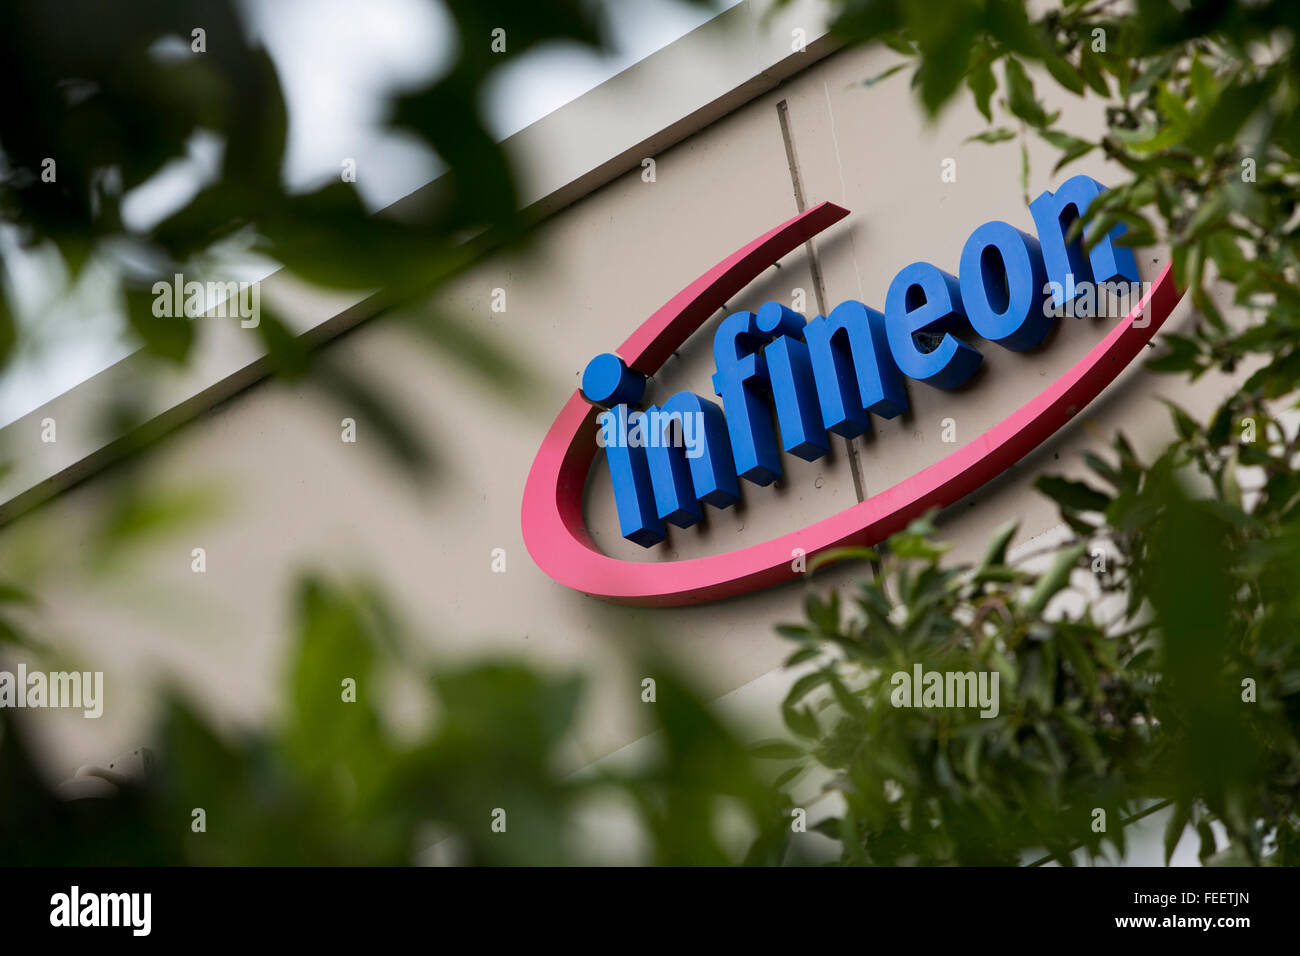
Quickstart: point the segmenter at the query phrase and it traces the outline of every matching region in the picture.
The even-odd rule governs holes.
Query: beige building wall
[[[893,274],[918,258],[955,273],[961,246],[974,227],[996,218],[1033,231],[1021,188],[1019,145],[965,144],[985,124],[967,100],[930,126],[922,120],[903,73],[871,86],[863,83],[896,61],[893,52],[852,50],[830,55],[655,156],[655,182],[644,182],[640,164],[556,213],[541,227],[530,254],[489,257],[445,289],[430,308],[468,323],[530,366],[539,384],[521,404],[502,399],[501,390],[421,345],[392,316],[373,319],[326,346],[332,357],[381,384],[440,455],[434,480],[418,484],[389,463],[366,417],[307,388],[266,380],[219,404],[129,464],[149,488],[213,487],[223,504],[215,518],[115,559],[107,575],[87,566],[83,545],[114,491],[116,468],[91,477],[0,532],[8,563],[42,568],[40,630],[58,646],[106,674],[107,708],[99,722],[56,712],[40,726],[64,772],[140,745],[152,699],[145,690],[164,677],[180,681],[231,726],[257,720],[276,706],[294,576],[308,568],[380,581],[431,651],[444,659],[502,652],[588,673],[591,693],[575,764],[596,759],[641,735],[637,706],[640,676],[627,668],[623,651],[651,637],[678,655],[703,686],[720,696],[774,670],[790,649],[772,625],[801,617],[803,582],[693,608],[637,609],[608,605],[558,586],[537,569],[521,543],[520,504],[525,478],[543,435],[594,354],[611,350],[666,300],[718,260],[796,213],[796,180],[809,204],[831,199],[852,211],[814,243],[824,283],[817,289],[806,249],[793,252],[728,304],[734,311],[806,291],[809,314],[852,297],[880,309]],[[977,435],[1035,395],[1102,337],[1106,321],[1066,319],[1040,349],[1021,355],[984,343],[985,367],[970,385],[950,394],[908,381],[911,411],[851,443],[836,438],[832,456],[812,464],[785,456],[786,476],[773,488],[743,485],[744,502],[647,552],[620,540],[603,456],[589,477],[586,508],[593,536],[614,555],[652,562],[728,550],[805,526],[857,502],[852,457],[868,495],[904,479]],[[1029,488],[1042,470],[1079,471],[1078,452],[1120,428],[1147,450],[1170,434],[1160,394],[1202,411],[1218,402],[1224,386],[1208,377],[1194,391],[1135,367],[1038,453],[946,513],[942,529],[963,558],[977,553],[990,530],[1013,516],[1023,521],[1022,540],[1057,526],[1055,508]],[[655,377],[647,402],[687,388],[710,397],[712,321]],[[1049,148],[1031,141],[1030,197],[1079,171],[1117,181],[1121,174],[1090,161],[1052,176]],[[1073,99],[1052,104],[1082,128],[1100,121],[1094,103]],[[1139,258],[1143,279],[1154,279],[1165,262],[1162,250]],[[343,417],[358,419],[357,444],[339,440]],[[191,573],[191,549],[206,549],[207,573]],[[943,419],[954,419],[958,445],[941,442]],[[957,159],[957,182],[941,181],[943,159]],[[495,548],[506,550],[507,573],[492,573]],[[506,312],[491,312],[493,289],[505,289]],[[852,576],[846,569],[818,577],[815,588]],[[1170,329],[1191,318],[1185,303],[1169,322]]]

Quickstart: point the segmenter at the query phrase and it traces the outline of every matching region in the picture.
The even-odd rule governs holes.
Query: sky
[[[380,128],[384,94],[428,83],[449,68],[458,43],[449,13],[436,0],[242,0],[250,26],[274,59],[289,108],[290,126],[284,174],[290,188],[307,190],[339,174],[340,156],[357,160],[357,186],[367,207],[378,210],[438,176],[439,159],[411,139]],[[502,140],[696,28],[740,0],[716,0],[712,10],[673,0],[602,0],[615,51],[601,57],[570,43],[535,50],[504,67],[485,92],[485,109],[492,132]],[[58,263],[38,256],[15,264],[13,277],[20,315],[40,319],[29,327],[28,344],[0,381],[0,425],[14,421],[126,356],[134,348],[91,279],[79,299],[52,310],[27,291],[49,286],[40,278],[59,271]],[[148,225],[188,199],[217,169],[222,144],[210,137],[193,141],[189,157],[171,164],[125,199],[122,212],[128,225]],[[255,267],[242,279],[261,279],[270,267]]]

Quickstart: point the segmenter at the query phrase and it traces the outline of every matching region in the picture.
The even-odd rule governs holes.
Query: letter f
[[[713,348],[716,372],[712,378],[715,393],[721,396],[738,476],[759,485],[768,485],[782,474],[774,426],[766,399],[769,384],[765,360],[757,351],[768,337],[761,334],[753,312],[737,312],[724,319],[715,334]]]

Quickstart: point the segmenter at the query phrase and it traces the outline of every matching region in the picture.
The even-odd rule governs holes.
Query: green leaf
[[[866,718],[867,710],[861,699],[856,695],[832,672],[830,684],[834,698],[841,708],[848,714],[858,718]]]
[[[1201,348],[1196,342],[1183,336],[1170,333],[1162,336],[1161,342],[1169,347],[1169,351],[1144,363],[1149,370],[1160,372],[1181,372],[1194,371],[1201,366]]]
[[[918,0],[903,7],[911,34],[916,40],[921,54],[916,75],[922,104],[933,117],[959,87],[970,61],[970,56],[979,25],[979,13],[974,6],[967,3],[942,5],[931,0]]]
[[[1192,805],[1190,801],[1178,801],[1174,806],[1165,828],[1163,840],[1165,856],[1165,866],[1169,865],[1177,845],[1191,819],[1192,813]]]
[[[1167,84],[1161,84],[1157,91],[1157,105],[1166,122],[1182,131],[1186,131],[1191,125],[1191,116],[1182,97],[1171,89]]]
[[[1016,137],[1015,131],[1004,127],[998,127],[968,137],[964,142],[970,142],[975,141],[990,144],[1001,142],[1013,139]]]
[[[823,651],[820,647],[805,647],[795,652],[785,659],[784,666],[790,668],[797,666],[820,657]]]
[[[1041,492],[1056,501],[1062,508],[1081,511],[1105,511],[1111,500],[1109,496],[1082,482],[1074,481],[1057,476],[1039,476],[1034,485]]]
[[[1235,282],[1243,278],[1249,266],[1248,261],[1239,244],[1237,237],[1227,230],[1219,230],[1206,237],[1207,249],[1216,266],[1220,277],[1230,282]]]
[[[1051,54],[1045,45],[1039,25],[1031,20],[1027,6],[1019,0],[986,0],[985,7],[984,27],[1003,49],[1035,59],[1045,58]]]
[[[783,760],[799,759],[806,755],[803,749],[788,741],[773,739],[755,743],[750,749],[751,754],[760,759]]]
[[[15,585],[6,583],[0,582],[0,604],[20,604],[32,606],[36,604],[36,598],[28,591]]]
[[[861,85],[865,87],[871,87],[906,68],[909,64],[905,62],[897,64],[863,80]]]
[[[1178,241],[1184,244],[1189,244],[1197,240],[1212,230],[1217,229],[1231,211],[1226,195],[1221,191],[1215,190],[1202,197],[1191,219],[1179,236]]]
[[[803,737],[814,740],[818,739],[821,735],[821,728],[813,713],[806,707],[795,707],[787,704],[782,706],[782,714],[784,722],[791,732]]]
[[[1079,71],[1062,56],[1049,55],[1044,58],[1044,64],[1048,71],[1062,87],[1077,95],[1082,95],[1084,91],[1084,80]]]
[[[1041,577],[1032,592],[1025,608],[1029,614],[1036,616],[1041,614],[1053,596],[1068,586],[1071,572],[1086,550],[1086,542],[1069,547],[1058,553],[1049,571]]]
[[[806,641],[813,636],[813,631],[805,625],[780,624],[775,627],[776,632],[781,635],[799,641]]]
[[[1207,440],[1211,447],[1220,448],[1228,442],[1235,414],[1233,401],[1229,400],[1220,406],[1206,431]]]
[[[145,493],[133,486],[125,486],[123,494],[113,502],[98,530],[96,545],[103,549],[106,556],[113,554],[117,548],[142,542],[152,537],[175,533],[180,528],[216,517],[219,511],[219,499],[212,488],[196,485],[172,489],[150,488]]]
[[[1203,814],[1196,827],[1199,839],[1198,859],[1202,864],[1217,852],[1217,842],[1209,819]]]
[[[1109,99],[1111,95],[1109,85],[1104,73],[1098,63],[1097,55],[1092,52],[1087,44],[1081,49],[1080,60],[1080,70],[1088,86],[1095,92],[1104,98]]]
[[[3,261],[0,259],[0,371],[7,366],[17,339],[18,329],[14,316],[9,306],[7,298]]]
[[[824,600],[816,593],[810,592],[805,599],[805,610],[809,620],[815,627],[820,634],[837,634],[840,626],[840,602],[838,592],[831,591],[828,600]]]
[[[1189,80],[1198,110],[1202,111],[1208,108],[1218,96],[1218,85],[1210,68],[1198,53],[1193,59],[1189,73]]]
[[[807,772],[808,766],[801,764],[797,764],[787,768],[780,773],[773,779],[772,784],[773,788],[780,790],[793,781]]]
[[[832,670],[823,669],[802,676],[793,684],[785,699],[786,705],[792,706],[798,703],[813,690],[831,680],[833,674]]]
[[[833,817],[827,817],[810,826],[808,831],[817,833],[834,841],[839,842],[846,834],[847,828],[841,819]]]
[[[1257,81],[1231,84],[1226,87],[1212,107],[1200,117],[1183,143],[1187,148],[1201,155],[1208,155],[1219,145],[1233,140],[1244,124],[1264,105],[1277,83],[1275,74],[1270,74],[1265,78]]]
[[[843,561],[860,561],[875,562],[880,559],[878,552],[873,549],[864,547],[844,547],[821,552],[808,561],[808,573],[810,574],[816,570],[827,565]]]
[[[1091,700],[1100,703],[1104,698],[1099,684],[1095,665],[1084,646],[1073,633],[1065,629],[1058,631],[1058,643],[1066,660],[1070,665],[1077,679]]]
[[[155,316],[154,311],[155,296],[142,289],[129,289],[125,291],[126,315],[128,325],[148,352],[178,364],[186,361],[195,338],[195,323],[184,315],[183,302],[173,310],[173,315]]]
[[[1166,399],[1159,399],[1170,410],[1171,418],[1180,437],[1185,441],[1190,441],[1201,431],[1200,427],[1194,419],[1173,402]]]
[[[1178,59],[1179,51],[1173,50],[1158,57],[1147,64],[1146,68],[1132,84],[1129,89],[1129,94],[1136,96],[1151,88],[1168,74]]]
[[[1108,462],[1091,452],[1084,452],[1081,457],[1089,468],[1105,479],[1118,490],[1122,485],[1120,475]]]
[[[1026,206],[1030,202],[1028,193],[1030,173],[1030,159],[1027,145],[1022,138],[1020,145],[1020,156],[1021,160],[1020,169],[1020,184]]]
[[[1005,565],[1007,550],[1019,527],[1019,519],[1013,519],[998,528],[986,549],[979,566],[980,570],[995,566]]]
[[[996,89],[996,80],[989,60],[985,60],[971,70],[966,77],[966,82],[971,92],[977,107],[988,122],[992,122],[992,116],[990,104],[992,96]]]
[[[1016,116],[1035,128],[1041,128],[1050,124],[1050,118],[1035,96],[1033,84],[1019,60],[1009,56],[1004,63],[1004,73],[1006,84],[1008,109]]]
[[[1038,135],[1062,151],[1062,156],[1053,169],[1053,172],[1059,171],[1064,166],[1097,148],[1097,144],[1079,138],[1059,130],[1040,130]]]

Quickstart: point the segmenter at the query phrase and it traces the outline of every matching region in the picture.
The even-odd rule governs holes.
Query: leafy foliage
[[[51,789],[28,746],[18,712],[0,708],[0,841],[8,864],[400,865],[414,862],[433,845],[444,861],[465,864],[531,865],[591,862],[580,838],[578,811],[600,796],[623,798],[626,845],[646,844],[648,861],[674,865],[737,863],[747,859],[726,840],[716,802],[725,799],[749,827],[751,863],[781,860],[790,833],[776,794],[759,774],[747,748],[711,712],[701,696],[663,660],[644,659],[639,670],[657,677],[657,704],[649,709],[659,754],[634,768],[575,774],[566,753],[584,697],[579,676],[546,674],[515,660],[483,660],[455,667],[436,667],[414,654],[401,623],[373,587],[343,587],[309,576],[296,587],[294,630],[281,712],[254,732],[225,733],[182,693],[171,693],[159,720],[155,779],[128,787],[114,799],[66,801]],[[394,714],[394,688],[405,685],[416,717]],[[205,832],[191,831],[193,809],[206,811]],[[343,679],[355,680],[355,702],[343,701]],[[504,832],[491,828],[496,809],[504,811]]]
[[[397,215],[368,215],[353,185],[342,181],[295,193],[282,181],[288,112],[272,58],[254,42],[234,0],[148,0],[109,10],[92,0],[53,4],[22,0],[0,6],[0,79],[15,96],[0,117],[0,220],[6,225],[0,257],[36,249],[57,259],[70,277],[63,287],[44,290],[51,303],[70,295],[95,268],[109,275],[127,327],[146,351],[175,364],[193,360],[204,324],[152,315],[149,291],[159,278],[207,279],[224,252],[265,255],[311,285],[348,290],[378,289],[374,311],[410,305],[417,332],[501,390],[530,377],[490,343],[424,305],[431,292],[485,251],[525,240],[532,220],[519,206],[514,170],[486,128],[480,105],[486,82],[518,57],[557,40],[604,49],[599,7],[574,0],[537,3],[448,0],[460,50],[450,70],[424,88],[404,91],[385,104],[389,125],[430,147],[449,167],[428,201]],[[717,801],[726,800],[751,824],[752,861],[781,859],[787,830],[774,793],[754,770],[749,753],[665,661],[644,661],[641,671],[657,675],[660,755],[633,774],[609,771],[578,780],[563,769],[582,696],[581,681],[504,659],[436,669],[393,642],[399,628],[377,594],[310,579],[300,583],[284,713],[257,732],[235,737],[223,732],[180,690],[164,706],[156,739],[158,780],[108,801],[63,802],[50,787],[20,720],[0,709],[0,842],[8,863],[406,863],[437,834],[463,863],[559,863],[586,859],[572,841],[574,809],[594,794],[613,792],[628,799],[652,860],[668,864],[737,862],[744,858],[718,829]],[[273,311],[264,308],[257,332],[278,375],[309,380],[369,419],[401,462],[418,474],[432,459],[382,391],[318,354]],[[220,140],[222,161],[216,177],[187,202],[147,229],[123,222],[125,197],[186,153],[199,135]],[[103,535],[106,554],[172,526],[203,503],[144,492],[128,473]],[[412,741],[390,728],[373,681],[394,670],[405,675],[437,718]],[[14,586],[0,586],[0,640],[47,654],[16,613],[34,600]],[[0,282],[0,372],[22,344],[11,285]],[[192,808],[205,807],[212,825],[201,835],[188,830]],[[358,703],[340,701],[341,676],[358,681]],[[492,30],[509,24],[506,52],[492,50]],[[492,808],[507,810],[507,833],[490,830]],[[205,29],[205,53],[191,51],[191,30]],[[42,177],[47,158],[57,163],[53,182]]]
[[[1048,623],[1043,614],[1052,598],[1066,588],[1083,552],[1079,546],[1062,551],[1048,570],[1038,574],[1009,564],[1006,555],[1016,526],[1000,531],[978,566],[947,566],[927,520],[890,539],[879,574],[856,585],[850,600],[809,596],[806,623],[781,629],[800,646],[788,663],[810,666],[785,699],[786,724],[805,741],[809,758],[832,775],[827,787],[843,799],[843,813],[819,824],[821,832],[841,842],[844,862],[868,864],[1008,864],[1035,847],[1046,847],[1061,860],[1080,841],[1095,855],[1107,839],[1123,850],[1123,828],[1092,832],[1093,809],[1102,807],[1113,821],[1132,813],[1151,752],[1154,687],[1150,677],[1155,649],[1141,628],[1115,634],[1089,612]],[[981,717],[978,708],[913,708],[896,691],[895,673],[912,677],[918,664],[923,671],[998,674],[998,713]]]
[[[7,227],[0,248],[0,279],[13,279],[15,255],[38,250],[61,264],[67,280],[45,291],[39,320],[92,276],[108,276],[108,299],[117,298],[125,327],[145,351],[170,363],[187,361],[206,324],[153,315],[151,288],[179,273],[189,281],[223,280],[231,259],[264,256],[313,285],[331,289],[384,291],[373,311],[404,307],[429,344],[445,348],[494,381],[528,381],[519,364],[442,315],[428,315],[428,295],[483,251],[523,239],[530,222],[518,206],[514,172],[484,123],[478,93],[492,75],[543,43],[562,40],[601,50],[605,41],[596,10],[574,0],[556,0],[542,9],[524,2],[496,3],[489,18],[482,4],[455,0],[446,4],[458,33],[459,54],[449,70],[426,87],[391,95],[383,107],[390,125],[432,150],[448,167],[431,200],[406,206],[400,216],[368,214],[353,182],[334,181],[303,192],[290,191],[283,178],[289,115],[275,66],[267,52],[249,38],[250,30],[235,0],[145,0],[108,11],[94,0],[56,4],[17,0],[0,9],[0,82],[15,94],[0,117],[0,221]],[[202,137],[220,143],[220,166],[214,179],[154,225],[131,225],[123,218],[123,204],[136,188],[149,184]],[[335,365],[316,369],[309,379],[327,393],[364,406],[401,462],[418,472],[430,462],[426,449],[374,385]],[[311,349],[268,309],[255,330],[275,369],[289,376],[306,375],[313,363]],[[23,344],[12,282],[0,282],[0,372]],[[505,52],[491,51],[491,30],[499,21],[511,24]],[[191,47],[194,28],[205,30],[202,53]]]
[[[1190,334],[1163,336],[1167,348],[1148,368],[1195,379],[1213,368],[1232,374],[1245,362],[1252,371],[1204,423],[1171,404],[1175,441],[1147,465],[1119,435],[1109,457],[1083,456],[1095,479],[1085,482],[1045,475],[1037,483],[1076,534],[1044,574],[944,567],[923,525],[890,542],[881,574],[860,585],[851,615],[834,599],[809,603],[807,624],[784,629],[803,645],[791,661],[821,664],[795,691],[826,684],[830,720],[788,701],[791,731],[808,738],[810,758],[838,773],[830,787],[844,795],[845,814],[825,830],[840,839],[845,862],[1011,862],[1036,845],[1060,859],[1074,845],[1095,856],[1101,845],[1080,814],[1083,806],[1129,808],[1160,799],[1174,804],[1165,846],[1170,854],[1187,825],[1196,827],[1204,861],[1294,863],[1300,826],[1300,648],[1297,641],[1297,427],[1297,234],[1294,226],[1300,121],[1297,41],[1300,11],[1290,3],[1193,3],[1186,12],[1154,0],[1129,5],[1074,0],[1032,17],[1019,2],[959,0],[938,15],[924,4],[871,0],[843,0],[836,28],[851,41],[880,41],[915,61],[914,81],[923,107],[934,114],[966,86],[991,128],[973,139],[1001,143],[1011,130],[995,123],[995,96],[1010,120],[1060,150],[1056,169],[1097,150],[1132,174],[1105,194],[1074,227],[1103,233],[1123,223],[1129,245],[1169,242],[1179,283],[1188,289],[1201,319]],[[997,669],[1012,703],[996,721],[931,715],[888,707],[881,674],[916,661],[930,668]],[[1026,64],[1038,65],[1065,91],[1106,101],[1106,134],[1092,141],[1056,126],[1058,115],[1044,109]],[[1082,555],[1095,555],[1092,593],[1072,615],[1051,602]],[[1215,285],[1230,290],[1240,318],[1229,322],[1210,293]],[[1218,850],[1211,822],[1222,825],[1228,845]],[[998,569],[1007,532],[991,548]]]
[[[1206,862],[1295,863],[1300,825],[1300,619],[1296,397],[1300,355],[1296,204],[1300,118],[1296,40],[1300,9],[1284,0],[1257,3],[1069,2],[1039,14],[1012,0],[839,0],[838,32],[852,42],[883,42],[908,59],[922,108],[933,114],[967,92],[990,126],[974,139],[997,145],[1037,135],[1059,152],[1058,170],[1084,155],[1102,154],[1130,173],[1090,209],[1090,230],[1125,224],[1130,244],[1166,241],[1202,319],[1188,335],[1168,335],[1150,369],[1193,379],[1212,369],[1250,372],[1206,422],[1171,406],[1176,441],[1147,463],[1119,436],[1106,456],[1085,455],[1089,480],[1044,476],[1038,487],[1057,501],[1074,537],[1033,570],[1007,560],[1015,529],[1002,529],[978,566],[951,566],[925,521],[860,557],[881,562],[850,594],[810,598],[804,621],[781,630],[798,645],[788,663],[804,669],[782,709],[792,740],[762,744],[757,755],[788,763],[777,785],[821,775],[840,808],[817,829],[839,843],[843,863],[1015,863],[1039,848],[1058,861],[1124,847],[1123,819],[1156,801],[1172,805],[1166,852],[1192,827]],[[569,776],[559,760],[582,700],[580,681],[497,660],[443,670],[413,657],[379,596],[310,579],[300,584],[284,711],[258,731],[234,738],[176,694],[161,715],[158,781],[111,802],[66,804],[50,790],[11,711],[0,710],[0,840],[9,862],[409,862],[432,823],[466,862],[534,863],[584,859],[572,841],[574,813],[598,790],[626,794],[657,863],[717,863],[738,860],[715,821],[719,799],[737,803],[753,829],[749,863],[798,859],[783,797],[688,685],[657,661],[641,669],[659,675],[658,757],[636,771]],[[444,196],[414,220],[367,216],[347,183],[289,195],[280,181],[286,114],[272,62],[245,39],[236,4],[145,1],[103,17],[100,4],[79,0],[64,4],[10,3],[0,10],[0,75],[22,104],[0,116],[0,214],[26,248],[54,248],[75,279],[93,262],[112,267],[141,344],[171,361],[189,360],[197,328],[160,324],[141,306],[155,276],[201,273],[214,246],[240,241],[322,286],[385,289],[386,302],[413,301],[482,250],[524,234],[510,171],[477,114],[477,90],[499,63],[553,37],[595,44],[601,34],[582,4],[506,5],[513,36],[506,58],[469,43],[448,75],[391,103],[391,121],[427,141],[451,167]],[[121,198],[184,151],[197,131],[215,132],[227,145],[219,179],[151,230],[123,226]],[[890,676],[921,664],[925,670],[997,672],[1002,696],[998,717],[892,706]],[[381,416],[387,404],[366,384],[340,378],[272,315],[259,332],[282,375],[312,375]],[[414,738],[397,733],[370,688],[392,671],[406,674],[435,716]],[[1043,82],[1106,102],[1107,131],[1095,141],[1063,128],[1039,96]],[[196,21],[210,31],[207,58],[157,56],[158,39],[187,36]],[[17,614],[29,596],[0,588],[0,640],[28,643]],[[505,360],[470,336],[437,335],[489,375]],[[481,4],[448,2],[463,39],[485,30]],[[0,363],[19,343],[12,305],[0,295]],[[391,413],[393,446],[413,465],[424,460]],[[187,829],[196,805],[221,824],[200,837]],[[486,809],[503,806],[511,835],[492,834]],[[358,704],[338,702],[340,676],[359,681]],[[43,158],[60,159],[57,188],[38,179]],[[1239,307],[1229,319],[1211,294],[1218,283]],[[152,526],[153,513],[125,511],[122,527]],[[1096,808],[1109,816],[1104,834],[1091,828]]]

